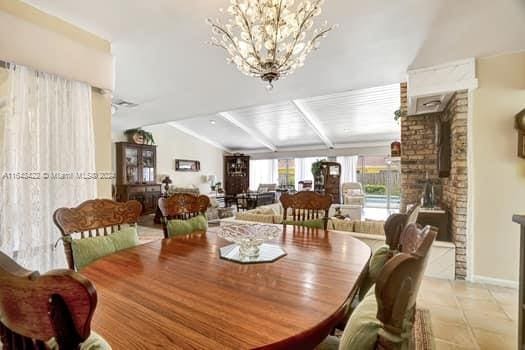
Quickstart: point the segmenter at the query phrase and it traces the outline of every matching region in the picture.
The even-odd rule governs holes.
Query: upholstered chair
[[[414,251],[414,247],[400,246],[400,238],[402,234],[409,225],[415,224],[419,213],[420,205],[412,205],[407,213],[403,214],[398,213],[390,215],[385,222],[384,227],[386,242],[387,243],[376,250],[371,258],[367,267],[365,268],[363,281],[360,286],[359,297],[361,299],[363,298],[370,288],[376,281],[378,276],[386,262],[396,253],[399,252],[411,253]]]
[[[437,235],[437,231],[429,226],[419,230],[415,224],[409,224],[401,235],[403,244],[414,249],[412,253],[397,253],[385,264],[378,277],[374,288],[370,290],[356,307],[346,325],[340,339],[330,336],[316,349],[321,350],[337,349],[342,350],[372,350],[379,349],[398,350],[411,348],[410,339],[415,318],[417,296],[426,267],[431,247]]]
[[[0,254],[0,341],[4,350],[33,349],[40,349],[67,350],[71,349],[90,350],[111,350],[109,344],[101,337],[91,330],[91,322],[97,303],[97,296],[95,288],[92,283],[80,274],[71,270],[57,270],[41,275],[37,272],[26,270],[1,252]]]
[[[131,248],[139,243],[137,228],[137,222],[142,210],[142,204],[134,200],[126,202],[117,202],[106,199],[87,200],[74,208],[60,208],[55,211],[53,216],[54,222],[61,232],[67,261],[69,268],[79,270],[96,260],[120,250]]]
[[[175,236],[189,234],[198,231],[207,231],[208,223],[206,216],[206,212],[210,204],[210,198],[204,195],[196,195],[185,193],[178,193],[166,198],[160,198],[158,204],[163,216],[162,224],[165,238],[170,238]]]
[[[343,183],[341,190],[343,198],[343,204],[352,205],[359,205],[363,207],[365,203],[365,195],[361,183],[357,182],[349,182],[347,183]]]

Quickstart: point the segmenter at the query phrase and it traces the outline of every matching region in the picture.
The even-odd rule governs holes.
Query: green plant
[[[394,112],[394,120],[397,122],[399,122],[400,118],[406,116],[406,112],[402,111],[400,106],[400,108]]]
[[[369,185],[365,185],[365,192],[368,194],[386,195],[386,186],[382,185],[381,185],[367,184]]]
[[[321,171],[322,167],[321,167],[323,160],[317,160],[316,162],[312,163],[312,165],[311,170],[314,177],[318,177],[321,175]]]
[[[155,141],[151,132],[149,132],[140,128],[135,128],[133,129],[129,129],[125,131],[124,132],[125,135],[129,137],[135,134],[141,135],[143,139],[145,144],[155,144]]]

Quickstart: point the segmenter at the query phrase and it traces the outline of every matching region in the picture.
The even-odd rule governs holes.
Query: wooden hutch
[[[225,200],[226,202],[233,201],[237,194],[244,193],[249,190],[249,170],[250,168],[249,163],[250,157],[242,154],[236,154],[228,156],[224,156],[224,182]]]
[[[143,207],[142,215],[155,213],[158,201],[161,195],[161,184],[156,183],[156,145],[146,145],[123,142],[118,142],[116,145],[116,158],[117,162],[116,175],[116,200],[122,202],[130,200],[136,200],[142,203]]]
[[[341,202],[340,184],[341,174],[341,165],[336,162],[331,162],[323,161],[321,164],[321,171],[323,178],[322,193],[332,195],[332,204],[340,204]]]

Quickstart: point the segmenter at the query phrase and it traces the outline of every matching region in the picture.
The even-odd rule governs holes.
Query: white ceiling
[[[351,148],[358,144],[368,144],[380,142],[386,144],[400,137],[399,124],[394,121],[394,111],[400,107],[400,87],[398,83],[385,86],[358,90],[306,99],[299,99],[281,103],[234,110],[202,117],[189,118],[169,123],[170,125],[224,150],[248,153],[259,152],[283,152],[293,150],[310,149]]]
[[[285,80],[276,82],[274,93],[266,93],[261,81],[241,75],[233,66],[225,64],[225,55],[221,50],[205,45],[211,34],[203,19],[218,15],[218,8],[227,6],[228,0],[199,0],[185,1],[163,0],[134,1],[122,0],[24,0],[31,4],[111,41],[113,53],[116,57],[116,96],[140,104],[136,109],[119,109],[113,120],[115,130],[176,120],[213,115],[219,112],[232,110],[248,124],[261,130],[261,137],[268,138],[278,146],[287,146],[303,142],[321,142],[308,130],[298,138],[297,132],[303,123],[286,101],[396,83],[403,81],[408,67],[417,68],[469,57],[482,56],[525,49],[525,2],[521,0],[330,0],[325,3],[320,19],[341,25],[324,40],[319,51],[312,53],[304,67]],[[337,108],[359,115],[344,122],[351,131],[345,133],[343,128],[326,130],[333,142],[345,142],[349,139],[367,138],[371,130],[376,136],[389,131],[388,121],[384,120],[372,124],[365,122],[380,112],[382,103],[362,109],[354,101],[339,103],[336,98],[333,106],[321,112],[320,123],[325,127],[330,125],[329,115],[338,115]],[[261,107],[247,113],[237,109],[276,103],[271,109],[288,116],[284,122],[290,129],[286,136],[268,130],[276,119],[281,120]],[[310,100],[312,110],[320,114],[319,99]],[[223,143],[235,147],[234,141],[225,135]]]

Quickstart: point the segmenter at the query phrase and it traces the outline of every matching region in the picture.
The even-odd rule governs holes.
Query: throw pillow
[[[336,230],[341,231],[354,232],[354,225],[355,225],[354,221],[345,219],[331,218],[331,220],[333,225],[333,229]]]
[[[361,196],[362,194],[361,190],[359,189],[352,189],[347,192],[352,196]]]

